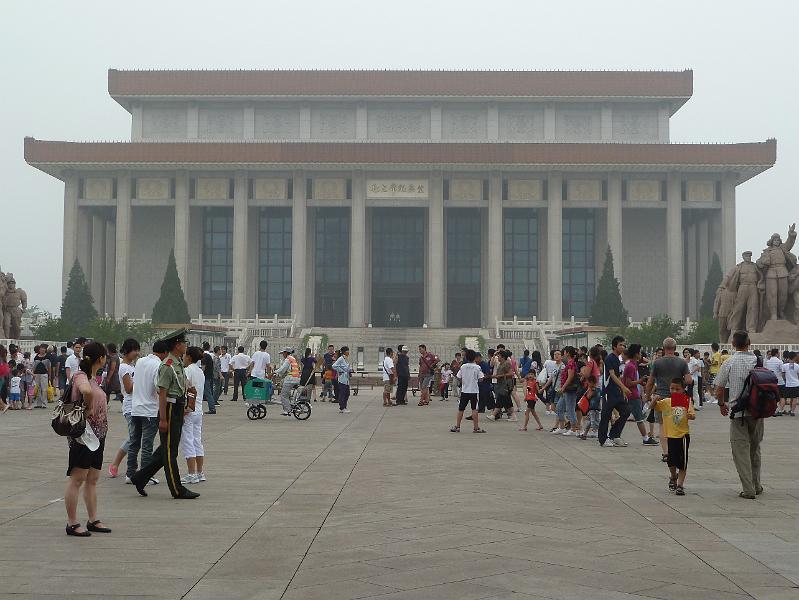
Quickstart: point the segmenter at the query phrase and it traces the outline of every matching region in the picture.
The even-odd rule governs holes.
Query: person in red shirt
[[[631,344],[625,354],[626,361],[624,367],[622,375],[622,383],[631,391],[627,399],[631,414],[635,421],[642,438],[643,445],[648,446],[656,446],[660,443],[650,436],[645,425],[645,420],[640,390],[640,386],[645,383],[645,379],[640,377],[638,369],[638,365],[641,355],[641,344]]]
[[[526,388],[525,401],[527,405],[524,415],[524,424],[518,429],[521,431],[527,431],[527,428],[531,414],[537,423],[536,431],[541,431],[543,428],[542,424],[535,410],[535,405],[538,398],[538,385],[535,373],[530,370],[525,379],[525,384]]]

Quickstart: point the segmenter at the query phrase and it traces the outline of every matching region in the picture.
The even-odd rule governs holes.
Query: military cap
[[[188,332],[186,328],[181,328],[170,332],[158,340],[168,344],[173,344],[178,343],[187,342],[186,334]]]

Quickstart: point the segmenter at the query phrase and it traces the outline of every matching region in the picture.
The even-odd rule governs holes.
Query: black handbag
[[[76,438],[80,437],[84,432],[86,428],[86,417],[85,417],[83,396],[79,392],[77,401],[72,400],[73,390],[73,384],[70,382],[65,389],[61,399],[56,406],[53,412],[53,417],[51,425],[56,434],[62,436]]]

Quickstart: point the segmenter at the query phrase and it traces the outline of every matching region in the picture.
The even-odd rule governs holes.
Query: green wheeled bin
[[[266,402],[271,399],[273,392],[273,385],[270,379],[252,378],[245,384],[244,393],[244,399],[249,402],[258,403]]]

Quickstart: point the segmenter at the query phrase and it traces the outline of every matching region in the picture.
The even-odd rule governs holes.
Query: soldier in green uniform
[[[156,383],[159,397],[159,422],[160,446],[152,455],[151,461],[134,474],[131,479],[137,490],[143,497],[148,495],[145,489],[147,482],[163,467],[165,471],[167,484],[174,499],[193,499],[201,495],[184,487],[181,483],[177,460],[186,404],[187,383],[181,358],[187,349],[186,329],[179,329],[165,336],[162,341],[166,343],[169,353],[162,362],[159,369]]]

